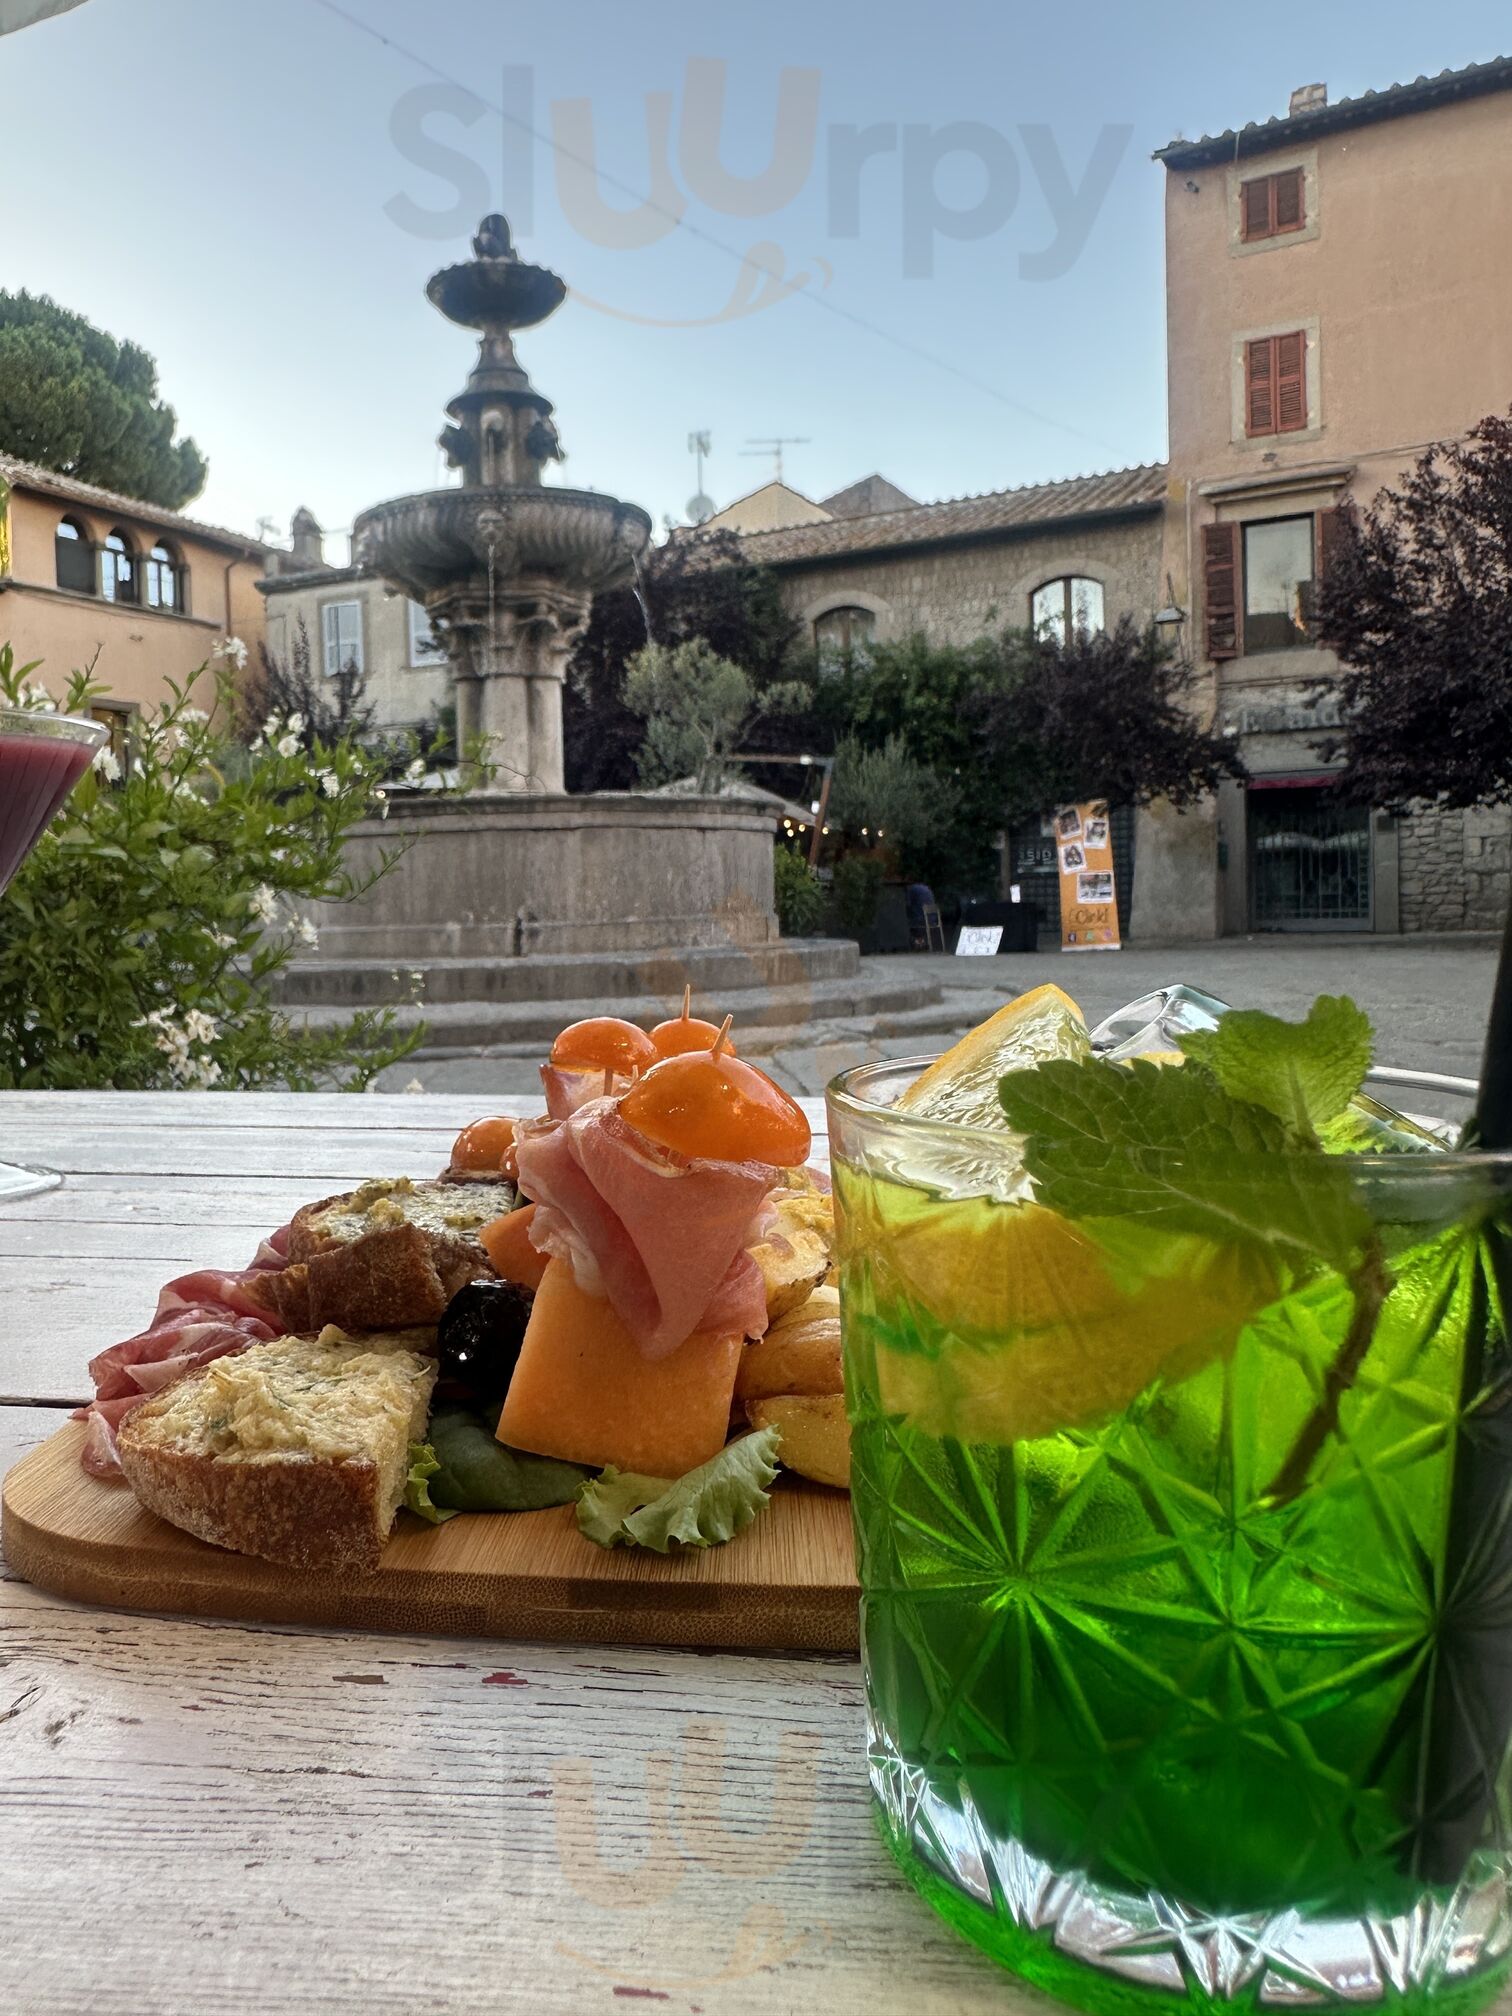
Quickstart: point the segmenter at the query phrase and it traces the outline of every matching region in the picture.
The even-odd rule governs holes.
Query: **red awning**
[[[1313,771],[1315,772],[1252,776],[1247,781],[1248,790],[1312,788],[1334,784],[1341,773],[1330,771]]]

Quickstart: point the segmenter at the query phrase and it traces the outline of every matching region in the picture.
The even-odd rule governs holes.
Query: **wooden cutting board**
[[[375,1574],[356,1578],[303,1573],[212,1547],[142,1511],[125,1485],[91,1479],[78,1465],[84,1426],[70,1423],[11,1468],[0,1492],[5,1558],[12,1571],[53,1594],[115,1608],[418,1633],[720,1648],[854,1652],[858,1644],[858,1604],[848,1495],[782,1476],[767,1510],[736,1541],[671,1559],[633,1550],[604,1551],[581,1538],[570,1506],[529,1514],[460,1516],[435,1529],[403,1515]]]

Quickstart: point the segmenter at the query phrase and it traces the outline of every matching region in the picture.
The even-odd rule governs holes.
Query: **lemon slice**
[[[996,1083],[1003,1074],[1057,1058],[1083,1061],[1091,1055],[1088,1029],[1079,1006],[1054,984],[1042,985],[1006,1004],[928,1067],[898,1101],[899,1109],[926,1118],[979,1127],[1004,1127]]]

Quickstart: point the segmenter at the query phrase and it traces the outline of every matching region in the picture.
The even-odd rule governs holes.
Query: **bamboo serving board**
[[[669,1559],[635,1550],[602,1551],[578,1534],[571,1507],[513,1515],[462,1515],[435,1529],[402,1514],[378,1570],[365,1578],[299,1572],[210,1546],[142,1511],[125,1485],[90,1478],[79,1466],[84,1426],[70,1423],[11,1468],[0,1491],[5,1558],[12,1571],[50,1593],[113,1608],[416,1633],[717,1648],[854,1652],[858,1644],[858,1604],[848,1495],[783,1476],[767,1509],[743,1535],[725,1545]]]

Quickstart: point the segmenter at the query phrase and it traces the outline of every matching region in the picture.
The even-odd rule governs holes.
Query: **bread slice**
[[[301,1569],[363,1573],[375,1569],[405,1490],[410,1443],[423,1441],[437,1364],[416,1347],[424,1337],[350,1335],[330,1326],[317,1339],[286,1337],[227,1355],[185,1375],[131,1411],[119,1426],[119,1450],[124,1473],[139,1502],[154,1514],[212,1544]]]
[[[290,1331],[309,1332],[333,1322],[353,1331],[381,1331],[436,1324],[454,1294],[471,1280],[496,1276],[477,1235],[482,1227],[514,1208],[518,1192],[504,1180],[461,1186],[399,1177],[373,1180],[350,1192],[306,1205],[295,1216],[290,1227],[290,1266],[255,1278],[250,1289]]]

